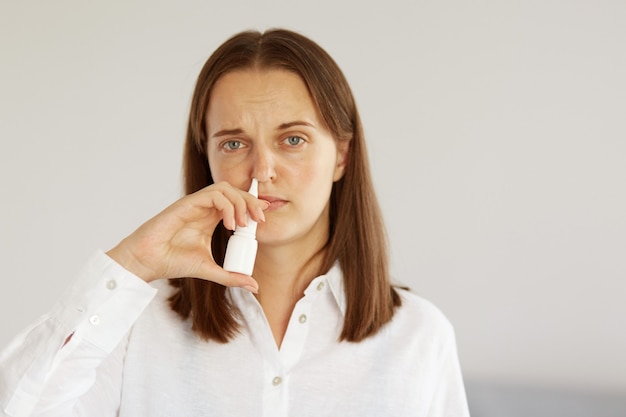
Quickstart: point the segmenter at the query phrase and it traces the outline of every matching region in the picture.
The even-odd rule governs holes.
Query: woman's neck
[[[259,284],[260,291],[268,295],[273,292],[282,295],[290,294],[297,299],[302,297],[307,286],[319,274],[325,252],[323,247],[317,248],[312,252],[308,246],[309,252],[293,245],[282,247],[268,247],[260,246],[257,255],[253,276]]]
[[[303,296],[305,290],[311,281],[319,274],[325,252],[323,244],[316,247],[307,244],[301,246],[292,244],[283,246],[269,246],[259,245],[253,276],[259,284],[259,291],[256,297],[263,309],[278,347],[281,345],[291,315],[296,304]]]

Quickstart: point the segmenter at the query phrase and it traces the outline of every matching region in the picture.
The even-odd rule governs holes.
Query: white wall
[[[336,58],[351,82],[364,118],[373,168],[392,243],[393,273],[403,282],[438,305],[456,326],[463,369],[468,380],[487,380],[626,392],[626,333],[623,328],[626,317],[626,76],[626,3],[619,0],[497,2],[354,2],[320,1],[297,4],[291,2],[124,1],[120,2],[39,1],[0,4],[0,261],[2,273],[0,345],[50,307],[85,258],[96,248],[107,249],[179,195],[181,147],[191,90],[200,66],[217,45],[240,29],[280,26],[296,29],[316,40]]]

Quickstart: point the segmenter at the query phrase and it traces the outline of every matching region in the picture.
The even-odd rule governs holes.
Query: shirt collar
[[[342,271],[338,263],[335,263],[327,273],[313,280],[307,291],[309,291],[313,288],[316,289],[320,282],[325,282],[328,286],[342,314],[345,316],[346,308],[346,298],[344,288],[344,283]]]
[[[327,273],[314,278],[304,291],[305,296],[314,296],[326,290],[330,291],[342,315],[345,315],[346,309],[346,299],[344,289],[343,275],[339,264],[335,263]],[[240,308],[246,306],[248,309],[254,306],[249,302],[253,299],[246,289],[232,287],[229,292],[232,299]]]

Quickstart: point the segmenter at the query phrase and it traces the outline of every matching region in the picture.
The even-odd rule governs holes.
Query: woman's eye
[[[300,137],[296,136],[289,136],[283,141],[286,143],[291,146],[297,146],[301,144],[301,143],[305,140]]]
[[[243,146],[242,142],[235,140],[231,140],[226,142],[221,146],[225,149],[228,150],[235,150],[239,149]]]

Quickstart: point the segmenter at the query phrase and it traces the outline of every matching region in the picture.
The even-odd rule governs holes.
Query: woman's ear
[[[349,159],[349,154],[350,144],[351,140],[344,140],[342,141],[337,141],[337,161],[333,178],[335,182],[341,179],[345,172],[345,167],[347,166]]]

